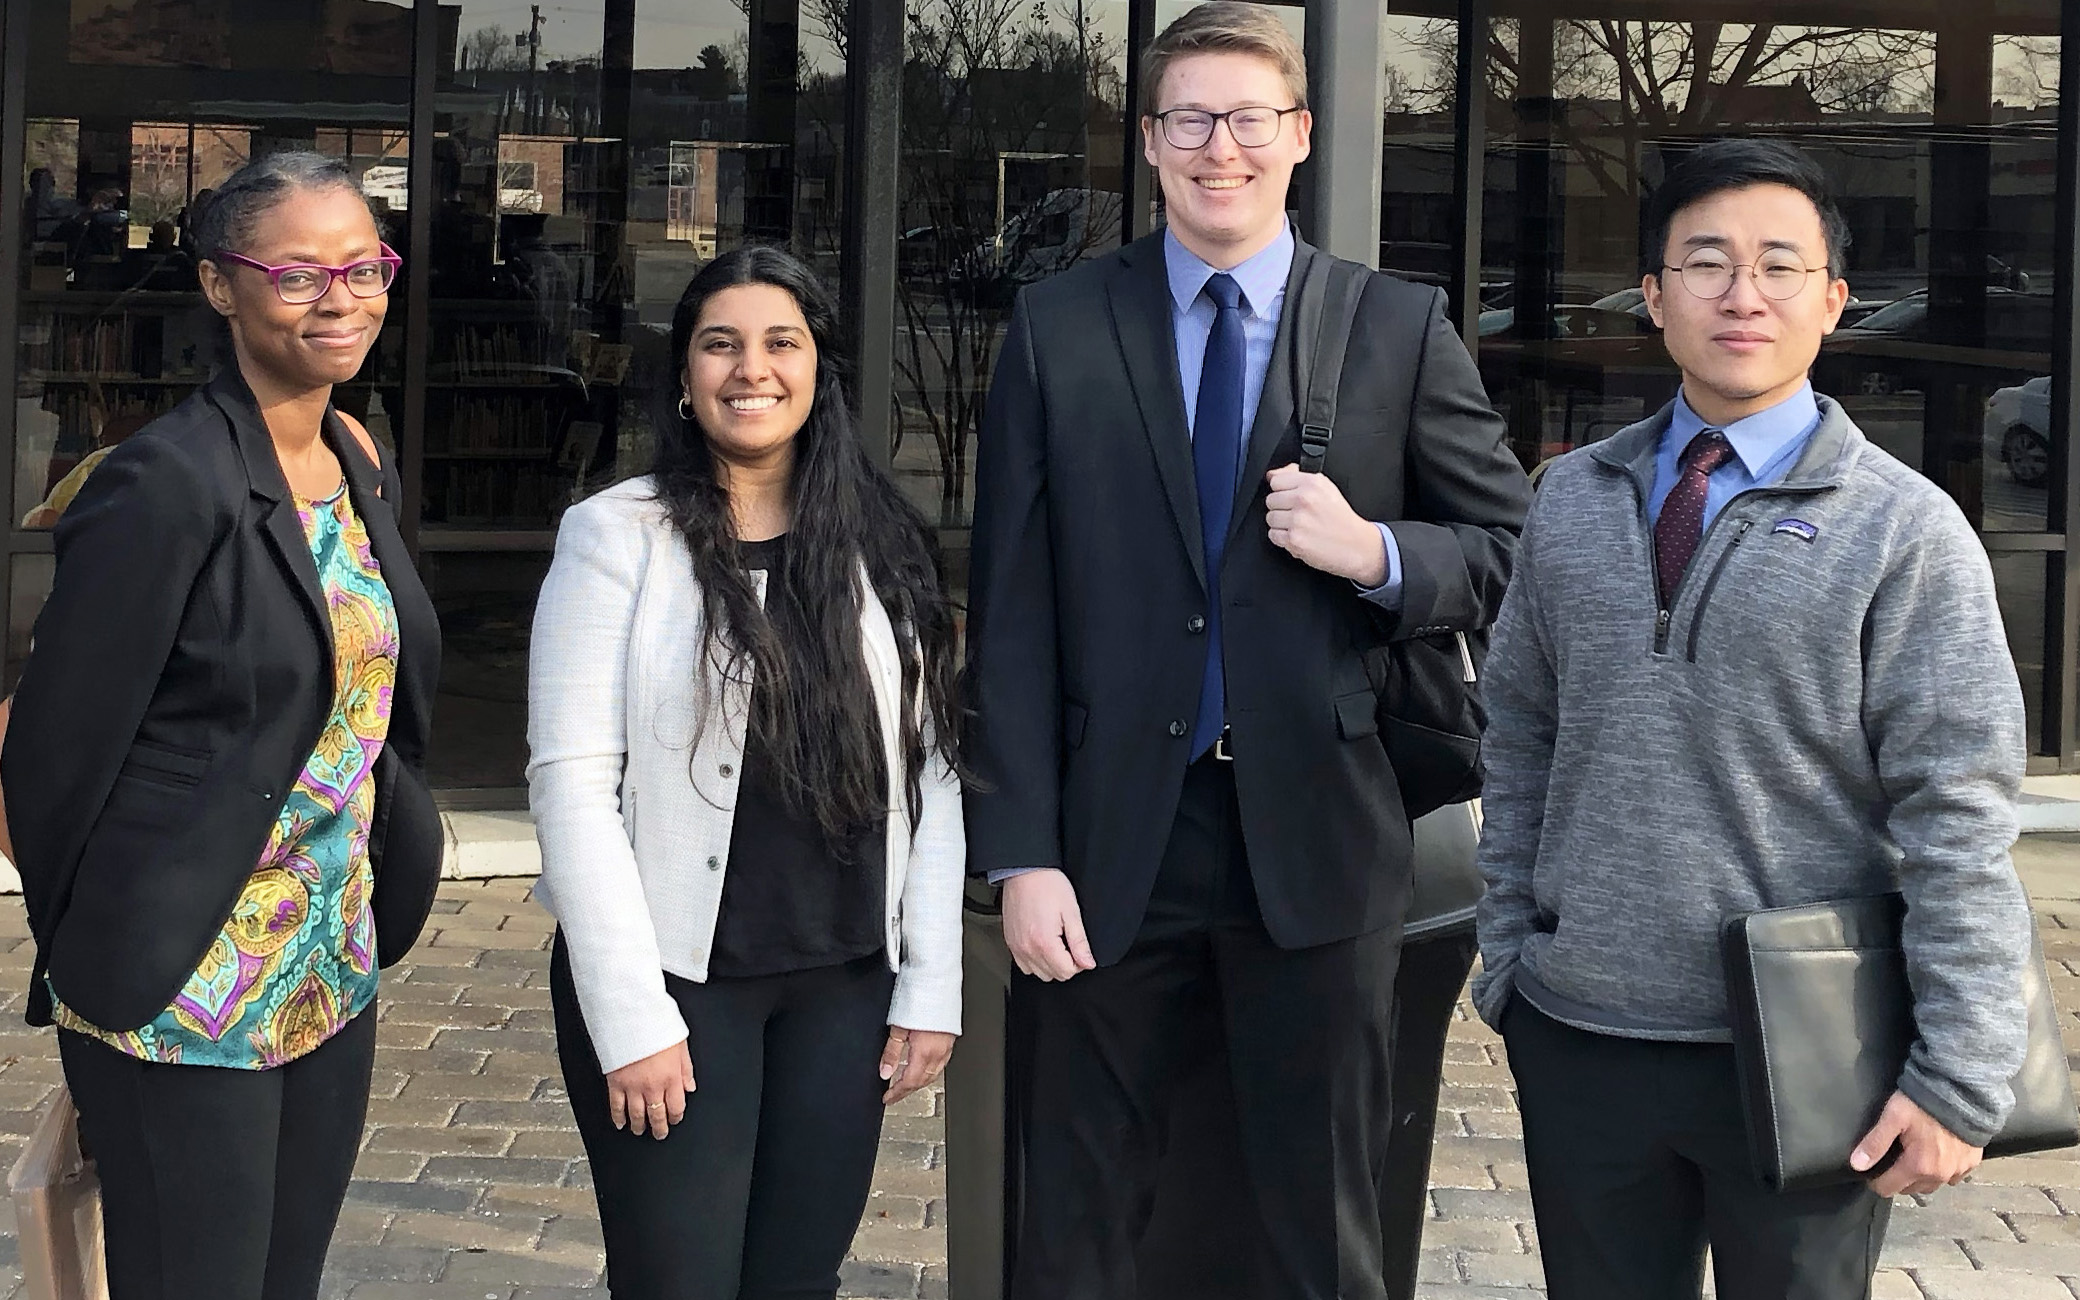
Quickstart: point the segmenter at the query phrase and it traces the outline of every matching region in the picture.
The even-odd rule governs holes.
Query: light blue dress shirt
[[[1244,429],[1253,429],[1280,323],[1288,280],[1296,250],[1296,238],[1289,224],[1272,244],[1227,272],[1242,290],[1247,371],[1244,376]],[[1217,312],[1203,289],[1218,270],[1184,247],[1171,232],[1165,231],[1164,246],[1171,297],[1173,328],[1188,431],[1193,427],[1206,349]],[[1389,610],[1399,610],[1402,586],[1398,545],[1389,526],[1376,522],[1384,543],[1387,565],[1385,581],[1377,588],[1361,591],[1362,596]]]
[[[1821,420],[1814,392],[1809,384],[1775,406],[1722,427],[1721,431],[1736,454],[1708,477],[1703,526],[1708,529],[1726,503],[1743,490],[1776,482],[1788,472]],[[1681,453],[1698,434],[1712,427],[1694,411],[1679,392],[1669,427],[1658,448],[1655,480],[1649,500],[1649,523],[1657,523],[1663,504],[1678,479]]]

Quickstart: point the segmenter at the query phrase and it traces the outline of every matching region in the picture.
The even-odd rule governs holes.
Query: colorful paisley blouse
[[[368,841],[375,791],[373,772],[389,728],[399,640],[395,610],[367,536],[343,488],[323,501],[295,500],[329,606],[335,655],[335,695],[329,720],[269,835],[263,854],[226,923],[170,1007],[138,1030],[115,1034],[90,1025],[59,1004],[57,1024],[98,1039],[128,1055],[151,1061],[252,1069],[271,1068],[310,1053],[371,1004],[378,986]]]

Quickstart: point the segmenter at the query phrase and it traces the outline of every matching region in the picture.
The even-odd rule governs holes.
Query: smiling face
[[[1753,270],[1736,270],[1731,284],[1719,298],[1702,298],[1672,268],[1709,251],[1722,263],[1753,269],[1783,261],[1807,268],[1826,267],[1829,257],[1821,217],[1810,198],[1786,185],[1761,184],[1715,193],[1675,214],[1662,255],[1663,271],[1642,281],[1647,306],[1682,374],[1685,399],[1707,422],[1722,425],[1772,407],[1795,393],[1806,381],[1824,336],[1833,331],[1849,294],[1848,284],[1823,271],[1805,276],[1792,296],[1780,301],[1765,295]]]
[[[284,304],[266,272],[239,264],[200,263],[201,286],[210,304],[229,323],[242,372],[253,385],[296,394],[347,382],[360,370],[386,316],[389,294],[357,299],[337,277],[325,296],[312,303]],[[230,250],[272,266],[298,262],[336,267],[381,255],[379,233],[364,199],[349,188],[297,189],[257,216],[244,246]]]
[[[811,414],[816,390],[818,352],[808,324],[794,296],[778,286],[749,283],[717,291],[703,306],[689,345],[683,381],[694,415],[714,453],[726,463],[742,466],[766,465],[791,456],[794,439]]]
[[[1238,146],[1227,122],[1221,122],[1201,149],[1180,149],[1167,142],[1160,123],[1149,117],[1143,120],[1145,154],[1160,176],[1169,227],[1185,247],[1214,267],[1228,270],[1269,245],[1284,227],[1287,196],[1294,167],[1310,155],[1312,115],[1305,111],[1285,115],[1275,139],[1255,149]],[[1158,102],[1162,111],[1188,108],[1220,113],[1243,107],[1293,108],[1292,89],[1276,64],[1265,58],[1241,52],[1206,52],[1177,58],[1166,70]]]

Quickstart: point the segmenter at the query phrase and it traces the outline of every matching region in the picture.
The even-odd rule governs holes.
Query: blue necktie
[[[1193,449],[1208,599],[1206,614],[1207,659],[1190,752],[1195,761],[1216,743],[1225,725],[1225,680],[1222,648],[1220,575],[1236,490],[1243,439],[1244,391],[1246,348],[1241,310],[1242,292],[1235,279],[1225,273],[1213,275],[1204,288],[1205,295],[1215,304],[1216,314],[1204,356],[1193,425]]]

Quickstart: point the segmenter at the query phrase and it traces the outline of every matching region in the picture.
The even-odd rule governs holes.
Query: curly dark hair
[[[804,635],[784,643],[767,617],[746,569],[725,485],[702,427],[679,412],[676,389],[665,389],[657,413],[656,495],[686,542],[702,592],[704,621],[700,659],[739,681],[747,666],[764,686],[765,704],[751,718],[793,812],[815,820],[830,846],[839,850],[884,821],[887,808],[881,726],[862,651],[860,563],[895,627],[902,660],[902,778],[913,833],[919,813],[923,769],[934,750],[958,769],[955,607],[941,588],[937,539],[923,517],[864,451],[848,401],[837,311],[828,291],[806,265],[782,249],[752,245],[722,255],[697,272],[676,304],[671,327],[672,356],[683,366],[704,307],[716,293],[744,285],[769,285],[788,292],[800,309],[816,346],[818,362],[812,408],[795,441],[785,580],[805,614]]]

